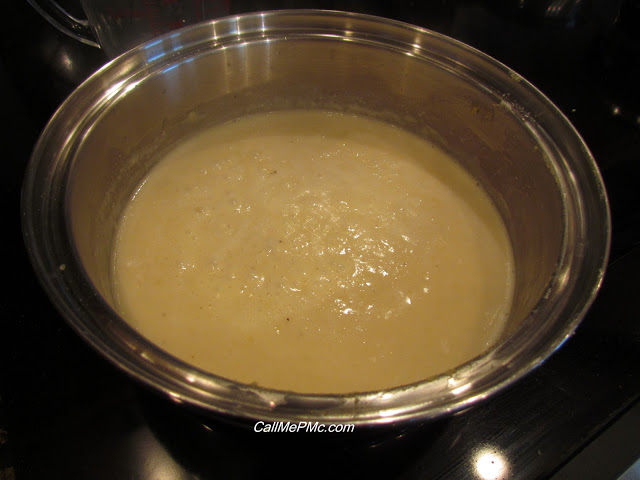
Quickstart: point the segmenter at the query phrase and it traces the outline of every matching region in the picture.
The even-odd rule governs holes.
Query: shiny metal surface
[[[178,31],[120,56],[95,74],[64,103],[41,136],[32,157],[23,189],[23,232],[32,261],[44,287],[65,318],[92,345],[127,372],[176,399],[216,413],[260,420],[311,420],[365,424],[393,423],[413,418],[428,419],[469,406],[521,377],[548,357],[572,333],[595,296],[607,261],[610,233],[608,205],[602,181],[588,149],[563,115],[537,90],[508,68],[463,44],[431,32],[392,21],[352,14],[311,11],[284,11],[227,18]],[[345,109],[388,120],[430,138],[455,155],[488,190],[505,219],[515,248],[517,273],[515,303],[507,332],[498,346],[456,371],[421,383],[388,391],[344,396],[315,396],[273,391],[234,383],[197,370],[173,358],[135,333],[110,307],[109,262],[115,221],[134,187],[153,163],[155,155],[194,129],[255,111],[300,107]]]

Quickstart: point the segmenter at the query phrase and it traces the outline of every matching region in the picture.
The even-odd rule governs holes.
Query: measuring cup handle
[[[36,10],[50,23],[60,31],[81,42],[94,47],[100,48],[95,36],[89,25],[88,20],[80,19],[75,18],[53,0],[27,0],[30,5]]]

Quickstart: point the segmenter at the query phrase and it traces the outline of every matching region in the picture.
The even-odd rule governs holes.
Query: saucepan
[[[432,419],[472,406],[508,386],[542,363],[571,336],[595,297],[603,278],[610,244],[610,216],[604,184],[588,148],[562,112],[524,78],[492,58],[451,38],[400,22],[364,15],[331,11],[287,10],[228,17],[183,28],[130,50],[104,66],[69,96],[52,118],[35,146],[23,186],[22,213],[24,237],[35,271],[55,307],[78,334],[114,364],[144,384],[205,414],[247,421],[297,421],[375,425]],[[338,109],[376,117],[430,140],[455,158],[485,189],[502,216],[514,250],[515,288],[512,309],[503,335],[489,351],[454,369],[416,383],[381,391],[334,395],[317,395],[267,389],[222,378],[177,359],[142,336],[116,313],[111,282],[111,255],[118,218],[136,186],[163,152],[193,131],[251,113],[298,108]]]

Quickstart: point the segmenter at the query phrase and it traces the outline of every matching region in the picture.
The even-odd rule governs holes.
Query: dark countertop
[[[425,8],[405,0],[388,5],[355,1],[317,2],[231,2],[232,13],[270,8],[319,7],[368,12],[410,22],[453,36],[496,57],[536,85],[565,112],[588,144],[603,174],[611,203],[613,230],[611,261],[600,295],[573,337],[542,366],[497,396],[457,415],[425,425],[349,437],[261,435],[205,419],[144,389],[92,350],[61,319],[40,288],[28,262],[20,230],[20,186],[30,152],[48,118],[75,87],[107,60],[102,52],[65,37],[48,24],[24,1],[7,2],[4,28],[0,33],[0,90],[3,100],[2,157],[6,172],[3,183],[5,282],[1,303],[0,336],[0,479],[121,479],[252,478],[275,474],[286,477],[319,474],[332,477],[453,478],[618,478],[640,455],[640,188],[640,99],[637,95],[640,70],[640,0],[613,1],[435,1]],[[484,477],[480,472],[484,460],[489,467]]]

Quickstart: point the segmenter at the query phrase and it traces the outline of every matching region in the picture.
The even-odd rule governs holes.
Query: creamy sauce
[[[114,283],[121,315],[142,334],[173,355],[212,373],[237,381],[299,392],[338,393],[384,389],[415,382],[451,369],[485,351],[499,336],[509,311],[513,286],[513,258],[505,227],[486,193],[459,165],[440,150],[407,132],[374,120],[332,112],[291,111],[251,116],[204,131],[176,147],[151,171],[124,211],[114,251]]]

